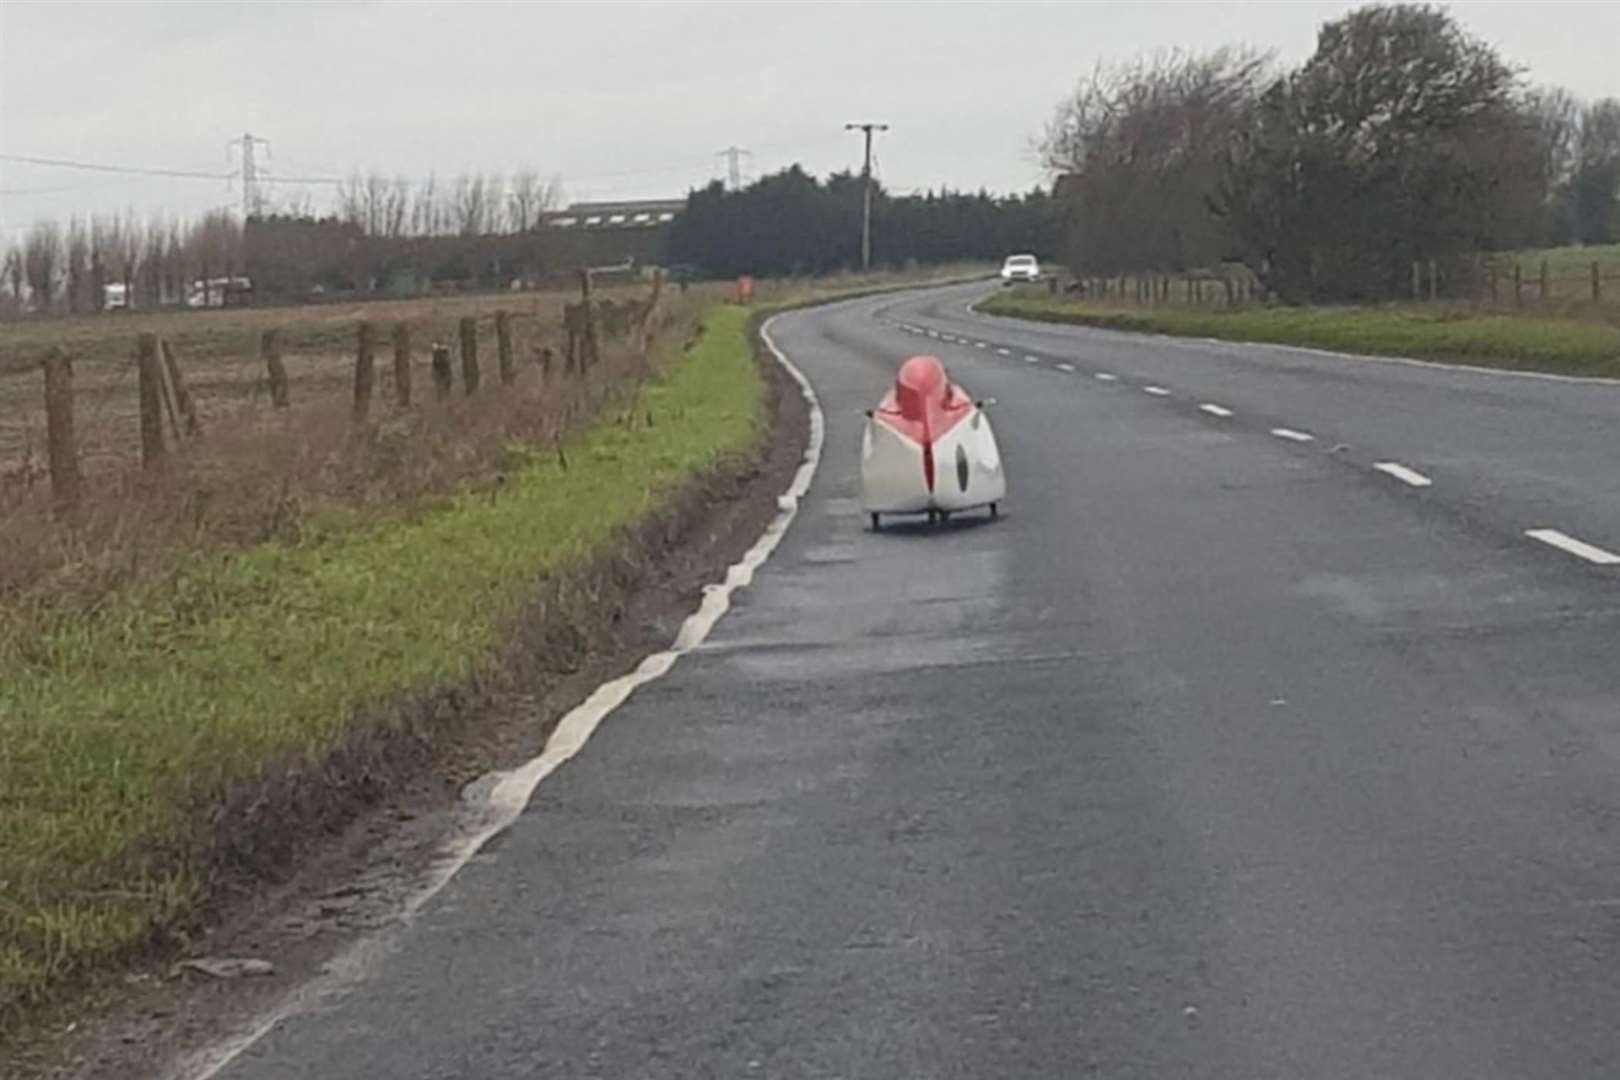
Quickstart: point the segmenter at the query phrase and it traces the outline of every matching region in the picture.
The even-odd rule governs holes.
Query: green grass
[[[1620,327],[1578,320],[1514,315],[1475,314],[1446,309],[1405,306],[1286,308],[1257,308],[1232,311],[1116,306],[1055,298],[1028,289],[998,295],[980,306],[986,313],[1139,332],[1306,346],[1353,353],[1402,356],[1583,375],[1620,376]]]
[[[363,726],[392,724],[390,705],[417,691],[459,683],[493,660],[505,629],[541,573],[566,567],[605,545],[689,479],[729,456],[751,452],[762,438],[762,389],[742,308],[716,307],[697,346],[664,377],[640,389],[631,426],[604,420],[567,446],[565,469],[552,451],[513,450],[520,462],[498,494],[463,495],[407,522],[335,530],[293,546],[273,544],[199,562],[178,578],[119,596],[93,618],[62,621],[0,659],[0,1013],[87,965],[118,956],[187,921],[205,895],[212,837],[204,812],[233,788],[288,763],[312,769]]]

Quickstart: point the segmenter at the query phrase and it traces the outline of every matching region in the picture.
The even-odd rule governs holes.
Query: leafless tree
[[[62,254],[62,230],[55,221],[39,221],[31,227],[24,240],[23,259],[32,306],[36,311],[47,312],[52,310],[59,282]]]
[[[484,177],[479,174],[463,174],[457,178],[453,202],[453,219],[455,231],[464,236],[475,236],[484,232],[489,210]]]

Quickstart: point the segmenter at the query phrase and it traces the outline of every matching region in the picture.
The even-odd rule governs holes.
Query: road
[[[1620,1071],[1620,568],[1591,561],[1620,548],[1620,388],[1009,322],[968,313],[973,285],[844,303],[778,318],[775,338],[815,383],[827,416],[827,453],[792,532],[706,644],[611,715],[581,754],[545,782],[514,826],[452,881],[356,992],[280,1025],[221,1074],[232,1078],[647,1077],[1592,1077]],[[876,400],[903,355],[932,350],[976,396],[990,395],[1012,487],[1000,522],[870,533],[856,501],[860,410]]]

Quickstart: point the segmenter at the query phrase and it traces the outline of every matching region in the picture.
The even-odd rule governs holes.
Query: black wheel
[[[992,501],[989,505],[989,515],[991,520],[997,519],[998,515],[998,504]]]
[[[881,531],[880,515],[876,512],[874,512],[870,515],[872,531],[876,532]]]

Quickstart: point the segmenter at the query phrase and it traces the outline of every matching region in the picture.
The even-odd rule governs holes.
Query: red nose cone
[[[895,402],[907,420],[922,421],[933,406],[937,408],[949,393],[949,383],[942,365],[937,358],[927,355],[917,355],[909,358],[902,364],[897,374],[895,388]]]

